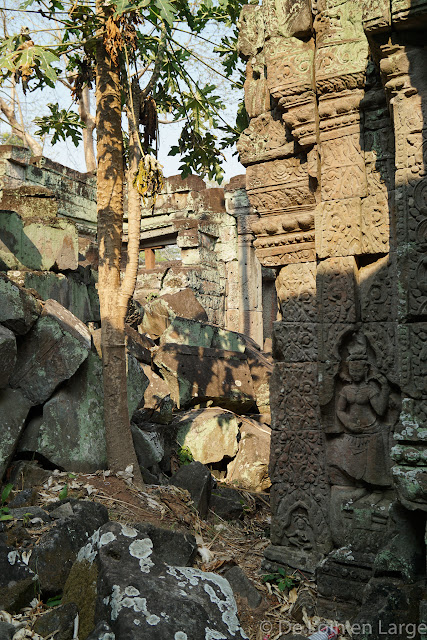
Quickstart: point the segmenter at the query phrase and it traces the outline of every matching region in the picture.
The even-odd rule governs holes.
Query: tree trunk
[[[113,471],[124,470],[128,465],[133,464],[135,483],[142,486],[142,479],[134,448],[130,427],[127,400],[127,381],[124,325],[127,308],[120,293],[120,269],[123,221],[123,169],[120,76],[118,63],[106,50],[104,38],[105,31],[102,26],[97,38],[96,59],[96,115],[97,137],[97,203],[99,259],[99,290],[101,321],[101,343],[103,367],[104,415],[108,465]],[[97,12],[102,21],[107,17],[106,12],[112,10],[104,4],[103,0],[97,0]]]
[[[34,156],[42,156],[43,152],[42,147],[31,135],[27,133],[17,120],[12,107],[8,105],[4,99],[0,97],[0,111],[5,115],[12,129],[12,133],[20,138],[30,149]]]
[[[79,115],[86,126],[83,130],[83,142],[86,167],[87,172],[94,173],[97,169],[94,148],[93,134],[95,127],[95,121],[90,112],[90,98],[89,87],[85,86],[82,90],[82,95],[79,101]]]

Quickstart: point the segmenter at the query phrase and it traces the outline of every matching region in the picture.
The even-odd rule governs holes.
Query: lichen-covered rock
[[[236,332],[226,330],[213,325],[186,318],[182,318],[177,316],[171,320],[170,324],[161,336],[160,341],[160,345],[171,343],[208,348],[214,348],[241,353],[245,352],[245,341],[242,335]]]
[[[6,241],[0,242],[0,265],[9,269],[23,269],[50,270],[53,266],[60,270],[77,269],[78,263],[78,234],[74,224],[63,219],[56,219],[48,222],[37,220],[27,221],[13,211],[0,211],[0,229],[2,236]]]
[[[5,610],[12,613],[17,612],[23,607],[28,605],[34,597],[37,589],[37,576],[27,565],[23,560],[21,554],[14,548],[7,545],[0,539],[0,610]]]
[[[42,594],[53,595],[61,592],[80,548],[85,544],[90,536],[101,526],[108,521],[108,510],[102,505],[95,502],[80,500],[71,500],[72,515],[57,520],[56,525],[42,535],[40,539],[33,549],[29,563],[30,568],[37,573]]]
[[[240,428],[241,439],[240,439],[238,452],[235,458],[228,464],[227,471],[226,481],[233,483],[252,491],[262,491],[268,489],[271,483],[268,473],[270,450],[271,429],[265,425],[261,425],[255,421],[247,418],[244,418]]]
[[[59,384],[72,376],[87,357],[91,346],[90,334],[87,328],[82,322],[56,301],[48,300],[44,306],[42,315],[26,338],[18,348],[17,361],[15,369],[10,381],[10,385],[21,390],[24,395],[30,399],[33,405],[41,404],[47,400]]]
[[[174,424],[177,428],[177,441],[183,447],[188,447],[192,454],[193,458],[203,464],[207,464],[221,461],[226,456],[232,458],[236,455],[238,448],[239,421],[234,413],[215,407],[191,410],[179,415]]]
[[[246,638],[237,618],[237,609],[230,586],[224,578],[189,567],[173,567],[162,561],[155,552],[151,538],[139,533],[136,528],[110,522],[97,531],[79,553],[64,589],[64,600],[78,604],[80,616],[80,639],[86,640],[95,628],[97,620],[106,622],[117,638],[130,638],[137,637],[141,640],[188,640],[192,639],[203,640],[236,640]]]
[[[105,467],[107,463],[103,407],[102,362],[96,353],[90,352],[86,360],[71,379],[66,382],[43,406],[43,415],[34,418],[28,425],[19,444],[18,452],[36,452],[44,456],[54,465],[63,469],[81,472],[92,472]],[[131,416],[142,400],[148,381],[139,363],[128,353],[128,407]]]
[[[8,383],[10,375],[14,368],[16,360],[16,352],[17,352],[15,335],[7,328],[0,325],[0,361],[1,365],[0,374],[0,388],[6,387]]]
[[[26,334],[36,321],[40,314],[42,308],[40,303],[35,297],[13,282],[0,272],[0,323],[11,330],[16,334],[21,335]]]
[[[31,403],[19,390],[7,389],[0,389],[0,430],[1,434],[0,443],[0,479],[1,479],[10,461],[23,428]]]

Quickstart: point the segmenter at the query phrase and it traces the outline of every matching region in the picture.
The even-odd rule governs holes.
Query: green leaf
[[[46,602],[46,606],[49,607],[55,607],[60,605],[62,601],[62,595],[55,595],[57,596],[50,597]]]
[[[171,2],[167,0],[154,0],[154,5],[159,9],[160,15],[165,21],[168,25],[172,25],[175,19],[175,10]]]
[[[12,483],[8,483],[10,484],[5,485],[1,494],[1,504],[4,504],[8,498],[13,488],[13,484]]]
[[[64,500],[68,495],[68,486],[66,485],[60,492],[58,496],[59,500]]]
[[[13,516],[11,515],[0,515],[0,521],[8,521],[13,520]]]
[[[277,576],[277,574],[267,574],[262,576],[262,581],[265,582],[272,582],[276,580]]]

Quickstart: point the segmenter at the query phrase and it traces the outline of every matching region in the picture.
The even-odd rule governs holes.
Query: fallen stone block
[[[75,225],[63,219],[57,219],[49,222],[35,221],[25,221],[15,212],[2,210],[0,214],[0,266],[4,269],[17,269],[49,270],[55,267],[59,270],[76,270],[78,265],[78,235]]]
[[[10,385],[21,390],[24,395],[30,399],[33,405],[41,404],[49,398],[59,384],[72,376],[87,357],[91,346],[90,333],[85,325],[57,302],[49,299],[44,306],[42,314],[36,324],[18,348],[16,367],[10,381]]]
[[[102,504],[85,500],[70,500],[73,511],[72,515],[56,521],[56,525],[48,531],[42,534],[41,538],[33,548],[28,567],[38,574],[40,588],[43,594],[53,596],[62,591],[72,566],[77,556],[79,549],[85,544],[90,536],[101,526],[108,521],[108,511]]]
[[[188,447],[192,454],[194,460],[207,464],[221,461],[225,456],[232,458],[236,455],[238,448],[239,421],[234,413],[215,407],[198,410],[194,409],[181,414],[174,420],[173,424],[177,429],[177,440],[181,447]]]
[[[22,607],[28,606],[35,595],[37,587],[37,576],[27,565],[22,559],[20,552],[14,548],[6,545],[0,538],[0,610],[5,610],[11,613],[18,613]]]
[[[257,492],[266,490],[272,485],[268,473],[268,469],[270,454],[270,449],[271,429],[265,425],[261,425],[255,421],[247,418],[242,418],[242,423],[240,427],[241,438],[237,455],[227,466],[227,470],[226,483],[235,483],[239,486],[248,490]]]
[[[25,490],[30,490],[34,487],[44,484],[48,479],[50,475],[50,472],[44,469],[35,461],[27,461],[21,460],[11,465],[11,469],[10,482],[17,488]]]
[[[215,328],[213,325],[207,324],[184,318],[176,317],[171,320],[169,325],[160,338],[160,345],[171,343],[185,345],[208,348],[212,346],[213,337]]]
[[[55,640],[72,640],[75,638],[74,629],[76,618],[78,614],[77,606],[73,603],[68,603],[45,613],[41,617],[37,618],[34,624],[34,631],[44,638],[49,637],[55,638]]]
[[[8,271],[8,277],[15,282],[26,289],[34,290],[44,300],[52,299],[58,302],[84,323],[100,321],[99,302],[94,278],[90,271],[81,269],[77,272],[69,272],[65,274],[48,271]]]
[[[161,336],[170,324],[172,320],[176,315],[167,303],[167,302],[161,299],[155,299],[147,304],[144,308],[144,315],[140,326],[143,332],[147,333],[152,338],[157,338]]]
[[[1,434],[0,445],[0,481],[11,460],[24,426],[31,404],[31,403],[20,391],[11,389],[0,390],[0,430]]]
[[[16,361],[16,356],[17,350],[16,345],[16,341],[14,333],[0,324],[0,361],[1,365],[0,374],[0,389],[5,388],[8,384],[10,376],[14,368]]]
[[[149,523],[139,523],[134,526],[136,530],[145,537],[148,536],[151,540],[153,544],[153,551],[160,560],[170,565],[177,566],[191,566],[197,553],[197,545],[195,537],[191,534],[179,532],[161,528]]]
[[[211,400],[215,405],[241,413],[248,411],[255,404],[254,391],[248,365],[244,354],[214,349],[207,349],[182,345],[167,344],[159,348],[154,358],[154,362],[168,384],[172,398],[180,409]]]
[[[202,322],[207,322],[208,318],[205,310],[196,297],[192,289],[186,288],[174,293],[164,294],[159,298],[166,301],[170,308],[174,311],[175,315],[184,318],[188,318]]]
[[[80,638],[88,638],[99,621],[107,621],[116,638],[132,638],[137,637],[141,640],[165,640],[191,638],[221,638],[225,640],[236,640],[247,638],[240,626],[237,616],[237,609],[230,586],[224,578],[189,567],[174,567],[163,562],[154,551],[154,544],[149,536],[139,533],[136,528],[110,522],[97,531],[80,551],[65,586],[64,601],[77,603],[80,615]]]
[[[103,405],[102,361],[95,352],[90,352],[86,360],[71,379],[66,382],[43,406],[43,415],[32,420],[28,425],[19,443],[19,452],[36,452],[42,455],[57,467],[68,470],[89,473],[106,467],[107,463]],[[148,381],[140,365],[132,356],[128,354],[128,406],[130,416],[142,401]]]
[[[225,571],[224,576],[229,582],[234,594],[246,599],[250,608],[255,609],[262,603],[262,596],[239,566],[235,566]]]
[[[144,394],[144,403],[143,408],[138,411],[139,416],[136,420],[134,415],[133,420],[139,424],[143,422],[164,424],[168,424],[172,421],[175,404],[171,397],[168,384],[147,365],[142,365],[143,370],[149,381],[149,383]]]
[[[18,627],[10,623],[0,621],[0,640],[12,640],[13,637],[17,631]]]
[[[131,429],[133,440],[133,442],[139,465],[147,469],[149,469],[160,462],[164,455],[164,445],[162,436],[155,430],[144,431],[133,424],[131,424]]]
[[[208,512],[209,505],[212,486],[214,482],[209,469],[199,462],[194,461],[189,464],[183,466],[170,478],[170,484],[186,490],[189,492],[195,507],[202,517],[206,517]]]
[[[240,519],[244,513],[245,502],[240,494],[237,490],[227,487],[217,486],[212,492],[210,500],[210,509],[224,520],[231,520]]]
[[[188,319],[200,324],[208,321],[207,314],[191,289],[187,288],[172,294],[165,294],[148,303],[144,309],[144,316],[141,323],[141,329],[153,337],[160,337],[176,317],[183,319]]]
[[[39,301],[21,287],[13,282],[3,274],[0,273],[0,323],[18,335],[22,335],[26,334],[36,321],[41,313],[42,307]]]

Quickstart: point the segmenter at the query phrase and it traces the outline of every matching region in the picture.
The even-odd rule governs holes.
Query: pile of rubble
[[[155,300],[132,316],[133,324],[126,327],[129,413],[133,418],[132,428],[137,455],[146,481],[150,483],[165,483],[173,470],[173,464],[177,457],[182,461],[197,460],[209,466],[222,479],[255,491],[269,488],[268,467],[270,437],[268,395],[268,380],[272,364],[251,339],[206,323],[203,310],[190,289]],[[55,300],[42,301],[4,274],[0,274],[0,350],[4,366],[0,376],[0,412],[2,417],[3,437],[0,443],[0,476],[4,474],[13,457],[20,459],[35,458],[49,468],[89,473],[106,467],[106,449],[103,422],[101,331],[92,323],[86,325]]]

